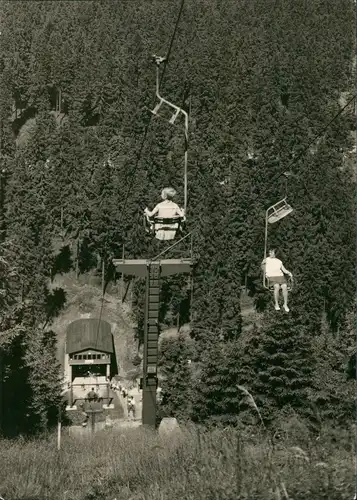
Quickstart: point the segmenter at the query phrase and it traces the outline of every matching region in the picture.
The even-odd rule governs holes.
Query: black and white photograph
[[[356,0],[0,0],[0,500],[357,500],[357,347],[356,34]]]

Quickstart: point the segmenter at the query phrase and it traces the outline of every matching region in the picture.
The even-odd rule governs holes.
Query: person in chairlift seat
[[[279,301],[279,293],[281,288],[283,296],[284,302],[283,307],[286,312],[289,312],[288,303],[288,293],[287,280],[285,274],[292,278],[292,273],[286,269],[283,265],[282,261],[275,257],[275,249],[269,249],[269,256],[263,260],[262,265],[263,272],[264,272],[267,279],[269,285],[273,285],[274,291],[275,310],[280,310]]]
[[[168,187],[163,189],[161,195],[163,201],[157,204],[153,210],[149,212],[148,208],[145,208],[144,213],[149,217],[155,216],[161,218],[167,218],[169,219],[178,216],[182,218],[184,217],[184,210],[179,207],[173,200],[177,192],[172,188]],[[173,224],[155,224],[155,237],[160,240],[170,240],[174,239],[178,226],[178,222]]]

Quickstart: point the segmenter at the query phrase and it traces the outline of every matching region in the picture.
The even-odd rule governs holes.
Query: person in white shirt
[[[279,297],[280,287],[282,290],[284,302],[283,306],[285,311],[289,313],[288,302],[288,295],[287,282],[285,274],[292,278],[292,273],[286,269],[283,265],[282,261],[275,257],[275,249],[269,249],[269,257],[263,260],[262,265],[262,269],[265,274],[268,284],[274,286],[274,292],[275,310],[280,310],[279,301]]]
[[[145,208],[144,212],[146,216],[151,217],[156,216],[160,218],[168,219],[176,217],[184,218],[184,210],[179,207],[176,203],[172,201],[176,194],[176,191],[172,188],[164,188],[161,194],[161,196],[164,201],[158,203],[152,211],[149,211],[148,208]],[[162,240],[170,240],[175,238],[177,227],[178,229],[178,222],[173,224],[155,224],[155,235],[157,239]]]

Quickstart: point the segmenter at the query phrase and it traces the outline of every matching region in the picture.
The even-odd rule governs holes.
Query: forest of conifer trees
[[[165,376],[161,414],[201,422],[251,422],[256,416],[241,386],[252,393],[266,425],[272,425],[283,414],[299,414],[315,427],[326,421],[348,424],[354,419],[355,380],[347,378],[347,363],[355,351],[354,321],[356,248],[355,170],[355,66],[355,6],[353,0],[330,2],[295,0],[186,1],[162,84],[162,93],[190,112],[187,230],[196,229],[192,247],[195,260],[192,301],[186,279],[176,277],[165,280],[161,314],[163,323],[170,307],[191,319],[191,344],[182,339],[162,343],[160,363]],[[159,120],[153,120],[142,143],[155,93],[155,67],[151,61],[152,54],[166,54],[177,13],[177,2],[136,1],[130,2],[83,1],[79,2],[1,1],[0,45],[0,338],[3,384],[1,400],[3,433],[13,435],[45,430],[55,422],[61,395],[61,373],[56,357],[56,334],[50,327],[57,312],[56,293],[48,287],[56,274],[74,271],[79,275],[104,266],[107,281],[115,279],[110,259],[120,255],[123,244],[130,258],[143,258],[155,251],[141,224],[144,206],[153,207],[163,187],[172,184],[183,202],[183,132]],[[284,184],[278,175],[289,169],[288,195],[295,212],[271,228],[269,240],[296,278],[288,315],[274,312],[271,296],[261,286],[260,264],[263,258],[265,209],[284,196]],[[261,319],[246,332],[242,330],[241,301],[243,294],[255,303]],[[138,340],[142,335],[143,285],[139,282],[133,284],[133,306],[138,324]],[[189,358],[196,371],[187,368]]]

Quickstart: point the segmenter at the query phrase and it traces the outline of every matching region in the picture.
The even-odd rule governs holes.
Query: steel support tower
[[[143,260],[136,260],[114,259],[113,262],[118,272],[128,275],[146,278],[146,292],[144,326],[144,348],[143,371],[143,395],[142,424],[152,427],[156,427],[156,415],[157,409],[156,400],[157,378],[158,348],[159,324],[160,292],[160,280],[162,276],[166,276],[185,273],[191,273],[192,265],[192,259],[188,258],[181,259]]]

